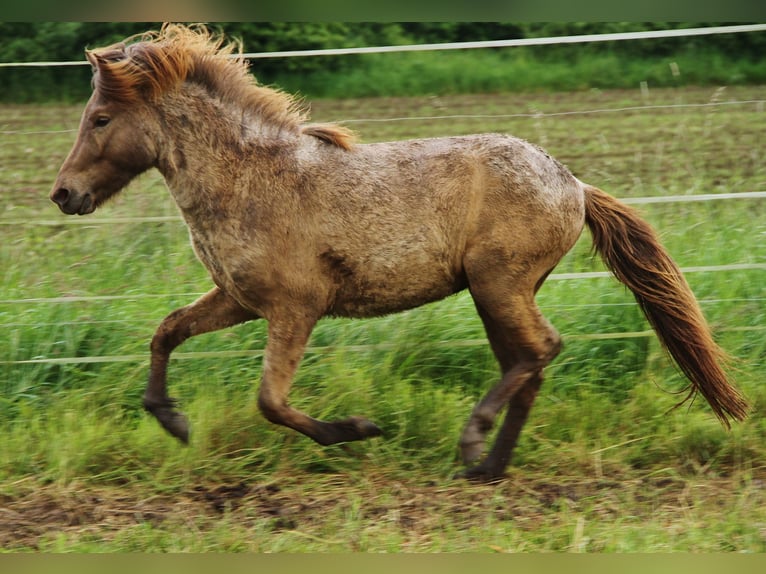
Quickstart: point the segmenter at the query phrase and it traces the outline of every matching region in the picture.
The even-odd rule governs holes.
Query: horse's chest
[[[242,272],[245,268],[254,269],[261,267],[258,263],[258,252],[253,249],[247,249],[234,237],[227,237],[225,233],[210,233],[205,230],[191,228],[190,233],[192,244],[197,257],[207,269],[216,285],[243,303],[255,296],[261,291],[267,290],[269,286],[254,284],[252,274]]]
[[[220,251],[205,233],[201,233],[198,231],[192,230],[190,234],[193,248],[198,258],[208,270],[216,283],[220,286],[225,274],[223,265],[221,262]]]

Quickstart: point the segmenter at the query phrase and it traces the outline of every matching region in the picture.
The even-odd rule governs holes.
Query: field
[[[686,274],[722,346],[732,355],[732,375],[755,407],[750,419],[725,432],[702,399],[674,410],[686,384],[664,355],[630,295],[612,277],[571,277],[575,273],[604,270],[591,253],[588,231],[538,294],[542,310],[564,336],[565,348],[550,368],[505,480],[495,485],[473,485],[451,478],[460,467],[456,442],[474,402],[494,381],[498,372],[467,293],[399,315],[364,321],[324,320],[315,331],[291,395],[293,404],[316,417],[330,419],[352,414],[367,415],[384,429],[384,438],[326,449],[293,432],[267,423],[254,406],[266,328],[257,322],[190,340],[174,354],[168,385],[193,423],[192,443],[184,449],[141,409],[150,338],[161,318],[211,287],[158,173],[145,174],[108,205],[90,217],[64,217],[46,197],[74,137],[82,106],[0,106],[0,174],[4,183],[0,222],[0,547],[4,551],[126,552],[223,551],[296,552],[535,552],[766,551],[766,391],[762,383],[766,343],[766,205],[758,198],[639,205]],[[542,145],[581,178],[620,198],[634,198],[766,191],[765,87],[727,87],[311,101],[314,121],[346,121],[365,142],[492,131],[508,132]]]

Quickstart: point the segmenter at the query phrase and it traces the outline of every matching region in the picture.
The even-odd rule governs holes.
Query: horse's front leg
[[[152,413],[166,430],[184,443],[188,443],[189,429],[186,417],[175,409],[175,400],[168,397],[166,388],[167,368],[170,355],[173,350],[190,337],[200,334],[221,329],[256,318],[256,315],[240,306],[235,300],[216,287],[192,304],[174,311],[164,319],[158,328],[151,342],[151,358],[149,379],[143,402],[145,408]]]
[[[274,319],[270,321],[268,338],[263,369],[262,381],[259,393],[258,404],[263,415],[270,421],[296,430],[311,438],[320,444],[325,445],[357,440],[381,435],[382,431],[373,423],[366,419],[354,416],[340,421],[327,422],[312,418],[288,405],[288,396],[294,375],[303,356],[308,338],[317,320],[304,317],[287,319]]]

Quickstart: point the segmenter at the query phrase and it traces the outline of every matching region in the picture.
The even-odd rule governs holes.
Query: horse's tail
[[[725,427],[730,428],[728,417],[742,421],[747,416],[748,404],[736,388],[729,382],[722,366],[727,356],[715,342],[698,304],[682,273],[660,242],[652,227],[639,216],[636,211],[595,187],[585,185],[585,221],[592,233],[594,247],[617,278],[631,290],[643,312],[664,346],[691,383],[689,395],[682,403],[701,392]]]

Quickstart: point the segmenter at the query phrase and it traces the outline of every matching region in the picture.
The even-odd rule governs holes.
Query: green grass
[[[517,47],[510,49],[458,50],[349,55],[338,57],[318,57],[325,66],[292,69],[288,66],[266,66],[263,59],[251,61],[251,70],[263,83],[277,85],[292,92],[298,92],[310,98],[353,98],[509,92],[521,93],[602,89],[636,89],[642,82],[653,88],[678,88],[694,86],[731,86],[762,85],[766,80],[766,71],[760,59],[725,53],[697,45],[665,55],[637,55],[605,50],[600,45]],[[40,67],[0,70],[0,80],[8,87],[0,96],[2,102],[70,102],[88,98],[87,70],[68,69],[64,78],[62,69]]]
[[[701,86],[761,84],[766,80],[766,72],[760,62],[706,51],[699,47],[663,57],[640,57],[620,55],[616,53],[593,53],[586,49],[577,54],[556,55],[546,46],[547,55],[536,54],[530,48],[516,48],[512,50],[468,50],[375,54],[355,56],[355,64],[338,71],[329,70],[305,73],[297,76],[288,73],[264,80],[313,97],[335,98],[504,92],[557,91],[637,88],[642,81],[653,87]],[[258,75],[258,62],[254,61],[253,70]]]
[[[600,339],[597,334],[642,332],[649,328],[629,294],[612,278],[548,280],[537,297],[544,312],[564,335],[565,349],[550,368],[505,482],[494,486],[467,485],[450,477],[460,468],[456,443],[473,403],[491,386],[498,372],[467,293],[402,314],[362,321],[325,320],[317,327],[291,393],[292,404],[318,418],[367,415],[384,429],[385,437],[342,447],[321,448],[299,434],[266,423],[254,406],[266,325],[253,323],[189,340],[171,363],[169,385],[194,425],[191,445],[183,449],[140,408],[148,363],[148,342],[162,317],[211,287],[205,271],[195,259],[181,222],[99,224],[98,219],[177,214],[159,176],[148,173],[88,220],[66,218],[46,199],[47,192],[75,134],[6,134],[0,148],[0,173],[7,184],[0,224],[0,435],[0,505],[5,509],[0,544],[2,549],[88,552],[119,551],[766,551],[766,425],[762,379],[766,346],[766,284],[763,270],[689,273],[688,278],[721,344],[735,359],[735,379],[756,406],[751,419],[725,432],[702,400],[673,411],[685,384],[652,337]],[[607,91],[317,101],[311,104],[315,121],[451,115],[454,119],[351,123],[365,141],[503,130],[542,144],[581,178],[620,197],[764,190],[763,105],[754,104],[552,116],[534,113],[733,100],[763,100],[764,88],[690,89]],[[681,267],[766,262],[766,216],[762,199],[652,205],[641,208]],[[22,132],[76,129],[80,106],[7,106],[0,108],[2,130]],[[586,233],[554,273],[602,270]],[[38,358],[128,357],[122,362],[18,363]],[[34,298],[118,296],[120,298],[60,303]],[[200,358],[202,352],[231,352],[233,356]],[[471,117],[522,113],[525,117]]]

